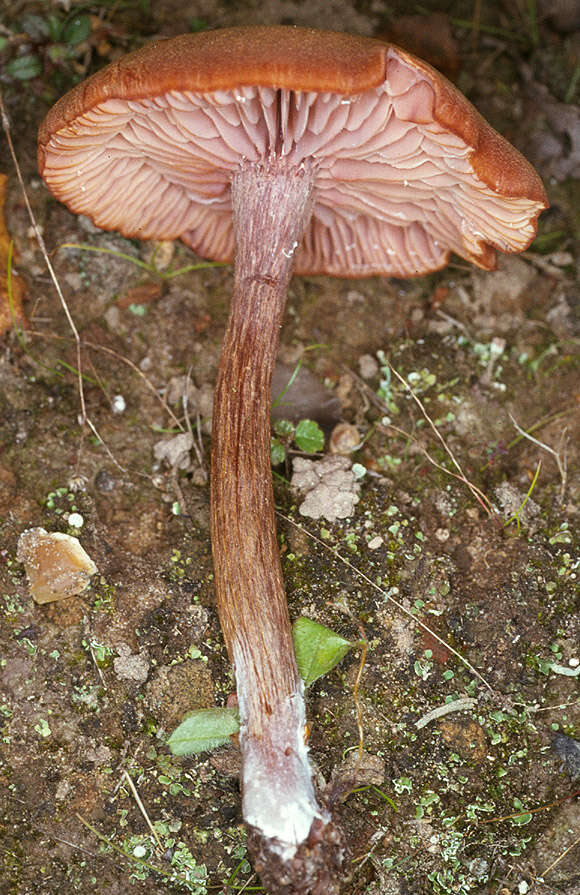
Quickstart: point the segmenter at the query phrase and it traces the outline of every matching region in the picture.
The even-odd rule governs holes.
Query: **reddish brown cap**
[[[310,158],[316,172],[313,217],[297,256],[297,272],[358,276],[377,274],[412,276],[445,266],[450,250],[488,269],[495,265],[496,250],[515,252],[525,249],[535,236],[537,216],[548,204],[538,174],[520,154],[488,125],[459,91],[431,67],[397,47],[374,39],[291,27],[280,26],[224,29],[155,42],[109,66],[73,89],[54,106],[39,129],[39,168],[51,192],[73,211],[88,215],[100,227],[144,239],[180,238],[202,256],[219,260],[231,259],[233,248],[230,178],[242,159],[259,161],[278,151],[293,167]]]

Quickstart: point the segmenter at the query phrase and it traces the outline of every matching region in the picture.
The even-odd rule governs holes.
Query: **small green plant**
[[[424,681],[426,681],[432,672],[434,663],[432,662],[433,653],[431,649],[426,649],[421,660],[416,660],[414,664],[414,673]]]
[[[328,628],[307,618],[301,617],[293,625],[293,638],[299,672],[306,687],[333,669],[350,650],[363,646],[364,640],[348,641]],[[214,708],[190,712],[170,736],[167,742],[173,755],[187,755],[217,748],[227,742],[231,737],[239,732],[239,715],[237,709],[223,708]]]
[[[49,492],[43,502],[46,509],[51,511],[58,515],[62,515],[77,511],[77,507],[75,503],[75,495],[65,487],[59,487],[53,491]]]
[[[153,254],[150,261],[144,261],[128,253],[106,247],[98,246],[82,243],[62,243],[59,248],[110,255],[129,262],[152,276],[157,277],[165,282],[185,274],[203,269],[224,266],[222,262],[201,261],[176,268],[163,269],[157,266],[156,259],[157,250]],[[139,305],[133,305],[133,312],[139,316],[142,312]]]
[[[225,744],[234,735],[239,732],[239,715],[237,709],[223,708],[214,708],[194,711],[189,713],[168,739],[167,743],[173,755],[187,755],[215,749]]]
[[[208,875],[205,864],[198,864],[186,844],[177,838],[176,834],[181,827],[181,821],[158,821],[153,824],[151,834],[125,836],[120,845],[106,837],[81,817],[77,815],[80,821],[100,839],[102,852],[115,852],[130,860],[132,869],[130,877],[132,882],[150,879],[151,874],[156,874],[172,886],[171,891],[187,892],[191,895],[206,895]],[[164,861],[161,860],[160,850],[165,850]]]
[[[529,811],[523,810],[523,805],[520,799],[516,797],[513,800],[513,805],[517,812],[510,819],[512,825],[517,826],[526,826],[532,819],[532,815]]]
[[[83,638],[81,644],[86,651],[90,653],[98,667],[102,669],[110,666],[112,662],[112,658],[114,654],[114,650],[94,638],[88,640]]]
[[[16,23],[14,33],[9,36],[3,35],[0,39],[0,52],[9,58],[4,67],[5,74],[15,81],[28,81],[40,76],[48,71],[56,69],[73,71],[75,63],[88,49],[87,42],[91,35],[91,19],[88,13],[73,10],[67,15],[49,11],[45,14],[29,13],[22,15]]]
[[[167,573],[170,580],[175,582],[180,583],[185,579],[188,567],[192,564],[192,557],[184,557],[179,549],[173,548]]]
[[[51,736],[52,731],[47,720],[41,717],[38,722],[34,727],[34,729],[41,737],[45,738]]]
[[[105,579],[101,577],[97,586],[95,586],[97,591],[94,599],[93,608],[95,611],[106,612],[111,612],[115,610],[116,594],[116,590],[114,586],[107,583]]]
[[[515,523],[518,535],[520,534],[520,516],[534,489],[541,469],[541,459],[538,463],[536,470],[529,488],[523,501],[516,511],[505,521],[504,526],[506,528],[513,523]]]
[[[328,628],[305,617],[299,617],[293,625],[293,637],[299,671],[306,687],[329,672],[345,657],[350,650],[362,647],[365,642],[361,640],[353,641],[347,640]]]
[[[274,433],[271,438],[270,452],[272,465],[277,466],[285,461],[289,449],[294,442],[299,451],[310,454],[322,451],[324,444],[324,434],[318,424],[314,421],[307,419],[300,420],[297,425],[286,419],[275,421],[274,428]]]
[[[385,404],[390,414],[395,416],[399,414],[399,409],[394,399],[394,394],[390,364],[383,350],[378,350],[376,354],[380,364],[380,369],[381,377],[378,390],[377,395]]]
[[[567,677],[580,677],[580,666],[572,667],[555,662],[553,659],[547,659],[534,654],[528,656],[526,664],[540,673],[547,676],[552,673]],[[562,658],[561,654],[554,653],[557,660]]]

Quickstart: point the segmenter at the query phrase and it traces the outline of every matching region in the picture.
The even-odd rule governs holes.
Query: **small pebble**
[[[352,424],[341,422],[336,425],[332,431],[329,441],[329,451],[333,454],[338,454],[347,455],[360,446],[361,439],[357,428]]]
[[[366,380],[370,379],[378,375],[379,369],[378,361],[372,355],[366,354],[360,356],[358,361],[360,377]]]
[[[106,470],[102,469],[95,475],[95,486],[99,492],[104,493],[112,492],[115,488],[117,483],[114,477]]]
[[[564,734],[557,733],[552,742],[552,748],[561,759],[563,767],[571,779],[575,781],[580,779],[580,742]]]
[[[24,564],[29,583],[31,595],[36,602],[41,604],[59,600],[82,593],[89,584],[91,576],[97,572],[97,567],[82,547],[77,538],[61,532],[48,532],[41,527],[25,530],[20,536],[17,548],[17,560]]]
[[[126,401],[123,395],[118,394],[113,397],[111,404],[113,414],[122,414],[126,409]]]
[[[550,255],[549,259],[555,266],[562,267],[568,266],[574,263],[574,259],[573,255],[569,252],[565,251],[558,251],[560,252],[555,252]]]

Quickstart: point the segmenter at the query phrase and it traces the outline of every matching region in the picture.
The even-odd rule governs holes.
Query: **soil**
[[[308,616],[351,640],[368,639],[361,682],[357,649],[307,690],[311,754],[319,784],[350,778],[360,719],[365,745],[355,792],[347,788],[335,812],[350,844],[350,893],[526,893],[572,895],[580,893],[579,702],[580,316],[578,263],[580,170],[579,24],[573,17],[530,19],[535,4],[482,3],[479,34],[471,3],[425,3],[409,29],[417,39],[423,17],[434,10],[447,30],[444,54],[459,85],[491,122],[535,162],[552,200],[530,252],[500,260],[498,272],[480,272],[457,258],[441,273],[411,281],[296,278],[291,287],[279,358],[292,370],[301,357],[309,373],[299,415],[319,419],[328,437],[336,420],[356,426],[362,443],[350,457],[357,465],[360,499],[348,519],[312,520],[299,514],[300,495],[291,488],[292,450],[275,480],[280,545],[291,617]],[[248,861],[241,817],[236,744],[185,758],[172,757],[165,740],[189,710],[225,705],[234,684],[216,613],[208,524],[209,411],[232,285],[230,267],[202,267],[169,279],[163,274],[200,261],[181,245],[150,247],[98,230],[51,199],[35,170],[35,129],[50,106],[80,76],[153,35],[246,22],[292,22],[384,35],[407,9],[403,3],[196,3],[83,4],[102,24],[101,39],[57,62],[46,38],[30,40],[24,50],[40,61],[43,75],[20,82],[5,69],[0,79],[12,137],[28,195],[69,308],[65,315],[37,244],[5,138],[0,141],[0,171],[9,176],[4,216],[15,245],[14,270],[24,281],[27,329],[10,329],[0,342],[0,672],[2,893],[162,893],[255,891],[259,883]],[[82,594],[42,605],[34,603],[16,547],[22,531],[36,526],[77,536],[99,570]],[[21,1],[6,15],[7,34],[33,30],[30,17],[65,16],[68,5]],[[195,449],[161,458],[156,446],[191,425]],[[87,423],[80,424],[79,356]],[[452,711],[430,720],[427,713],[449,703]],[[194,385],[183,411],[184,376]],[[67,315],[81,336],[78,350]],[[100,251],[61,247],[81,243]]]

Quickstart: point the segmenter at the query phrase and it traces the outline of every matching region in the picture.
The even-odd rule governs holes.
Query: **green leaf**
[[[283,438],[288,438],[294,435],[294,424],[290,420],[286,419],[278,419],[274,424],[274,430],[277,435]]]
[[[532,813],[526,812],[515,816],[511,818],[511,824],[518,826],[522,826],[528,824],[532,819]]]
[[[292,385],[296,378],[301,368],[303,362],[303,358],[300,358],[293,371],[288,381],[283,389],[277,397],[273,401],[271,407],[275,408],[281,404],[283,399],[285,395]]]
[[[237,709],[221,708],[192,711],[176,729],[167,740],[167,744],[174,755],[187,755],[217,748],[227,742],[231,736],[239,731],[239,714]]]
[[[572,677],[576,677],[580,676],[580,666],[573,668],[565,666],[560,665],[552,662],[547,664],[550,664],[550,669],[553,673],[565,676]]]
[[[283,444],[277,438],[271,438],[270,447],[270,457],[272,466],[277,466],[284,462],[286,455],[286,450]]]
[[[32,13],[23,15],[19,21],[19,27],[24,32],[34,41],[40,42],[51,37],[51,16],[46,17]]]
[[[203,30],[208,27],[208,22],[201,18],[193,17],[195,18],[191,18],[189,23],[190,31],[194,32],[198,32]]]
[[[360,641],[351,642],[343,638],[328,628],[305,617],[297,618],[293,626],[293,638],[299,672],[307,687],[320,677],[327,673],[339,663],[350,650],[360,645]]]
[[[40,60],[36,55],[28,54],[13,58],[6,66],[6,71],[11,78],[24,81],[32,79],[38,76],[42,73],[42,65]]]
[[[69,46],[59,43],[55,43],[47,47],[46,53],[49,59],[56,65],[58,65],[69,58],[71,58],[72,51]]]
[[[324,435],[320,427],[315,421],[304,419],[298,423],[295,433],[295,441],[300,450],[309,453],[314,453],[319,452],[323,449],[324,443]]]
[[[54,14],[50,14],[47,16],[47,20],[49,31],[49,37],[51,41],[56,42],[61,41],[64,22],[60,16]]]
[[[89,15],[84,14],[82,15],[76,15],[68,20],[62,31],[62,38],[63,42],[69,45],[75,45],[84,41],[90,36],[91,30],[91,21]]]

